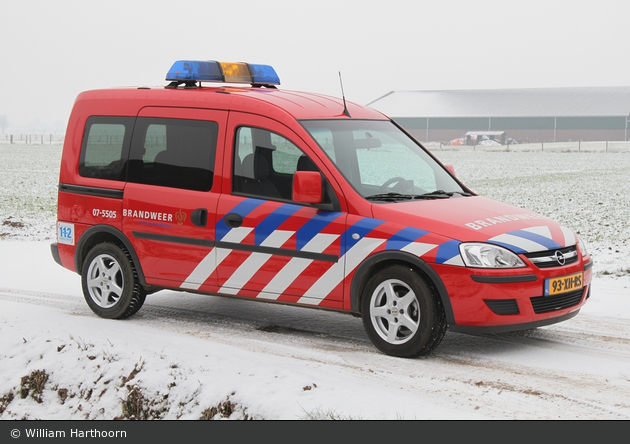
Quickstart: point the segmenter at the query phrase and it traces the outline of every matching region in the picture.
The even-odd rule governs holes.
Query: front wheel
[[[115,319],[122,319],[133,315],[140,309],[146,298],[146,292],[139,282],[134,265],[128,252],[115,244],[109,243],[103,243],[94,247],[88,254],[82,268],[82,289],[87,303],[94,313],[104,318]]]
[[[438,296],[434,294],[420,275],[408,266],[392,265],[381,270],[372,276],[366,285],[361,304],[363,324],[366,332],[375,346],[384,353],[397,357],[412,358],[428,354],[436,348],[443,338],[447,326],[443,308]]]

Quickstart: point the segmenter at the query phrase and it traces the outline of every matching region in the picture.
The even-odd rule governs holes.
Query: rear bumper
[[[60,265],[61,266],[63,266],[59,253],[58,244],[53,242],[50,246],[52,256],[56,263]]]

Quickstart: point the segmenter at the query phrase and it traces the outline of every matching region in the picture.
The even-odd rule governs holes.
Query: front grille
[[[577,262],[578,259],[577,246],[571,246],[565,248],[554,250],[549,250],[541,252],[523,254],[539,268],[546,268],[564,266]],[[560,262],[564,261],[564,263]]]
[[[500,299],[498,300],[483,300],[487,305],[495,314],[502,315],[512,315],[520,313],[518,305],[516,299]]]
[[[542,296],[530,298],[534,311],[537,314],[545,313],[560,310],[574,306],[580,303],[584,293],[584,288],[576,291],[560,295],[552,296]]]

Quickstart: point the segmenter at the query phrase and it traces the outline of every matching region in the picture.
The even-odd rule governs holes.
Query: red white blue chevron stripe
[[[324,300],[343,301],[344,288],[350,285],[349,279],[358,266],[372,254],[382,251],[403,251],[419,257],[428,263],[464,266],[459,250],[460,241],[423,230],[372,218],[355,216],[344,213],[318,210],[297,205],[254,199],[243,199],[227,211],[216,223],[216,245],[194,269],[181,285],[182,289],[197,290],[210,280],[218,282],[218,292],[222,294],[247,296],[270,300],[282,300],[317,306]],[[513,231],[490,238],[488,242],[504,246],[518,253],[522,253],[560,248],[577,243],[573,232],[563,227],[538,226]],[[243,220],[242,226],[232,227],[225,222],[227,214],[238,214]]]

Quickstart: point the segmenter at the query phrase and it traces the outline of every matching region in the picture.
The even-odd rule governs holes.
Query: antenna
[[[341,88],[342,96],[344,107],[344,109],[343,114],[347,116],[347,117],[351,117],[348,110],[346,105],[345,94],[343,89],[343,85],[341,76],[341,72],[339,70],[339,76]]]

